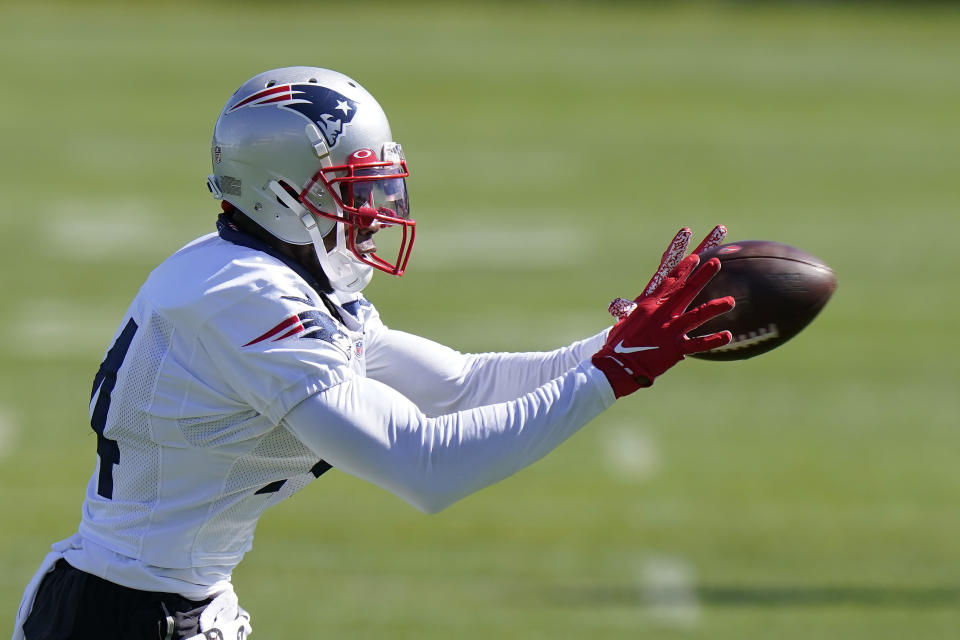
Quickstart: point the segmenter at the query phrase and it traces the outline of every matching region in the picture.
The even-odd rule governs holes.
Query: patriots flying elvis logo
[[[331,89],[308,83],[291,83],[266,88],[251,95],[229,108],[228,113],[244,107],[258,107],[272,105],[296,112],[318,126],[324,137],[329,148],[334,148],[345,127],[352,121],[357,108],[356,102]]]
[[[289,338],[323,340],[349,353],[351,346],[349,339],[337,326],[336,322],[323,312],[316,310],[308,310],[289,316],[266,332],[242,346],[247,347],[266,341],[275,342]]]

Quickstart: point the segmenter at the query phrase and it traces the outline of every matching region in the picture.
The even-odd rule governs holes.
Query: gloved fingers
[[[618,297],[611,302],[608,307],[608,312],[619,321],[627,317],[637,306],[635,302],[622,298]]]
[[[718,246],[722,243],[726,235],[727,231],[726,227],[722,225],[717,225],[692,252],[699,255],[708,250]]]
[[[693,272],[695,278],[698,272],[697,268],[700,260],[699,256],[695,254],[690,254],[679,263],[667,276],[661,285],[656,291],[657,295],[664,300],[683,291],[688,286],[687,282]],[[675,300],[671,300],[670,307],[681,311],[687,307],[674,304]]]
[[[719,332],[698,337],[690,338],[683,342],[682,350],[685,355],[707,351],[729,344],[732,340],[732,335],[730,331],[726,330]]]
[[[650,295],[653,291],[657,289],[664,279],[679,263],[683,258],[686,253],[692,234],[691,229],[684,227],[675,235],[670,244],[662,256],[660,264],[657,270],[644,289],[640,297]]]
[[[664,281],[683,259],[692,236],[691,228],[683,227],[675,236],[662,256],[659,267],[644,289],[642,294],[634,300],[650,295],[661,286]],[[700,243],[692,253],[698,255],[721,244],[726,236],[727,230],[724,225],[717,225]]]
[[[682,287],[670,305],[674,313],[681,313],[686,310],[697,296],[707,285],[710,281],[721,269],[721,264],[718,258],[713,258],[698,266],[694,265],[695,270],[690,274],[686,275]],[[691,254],[691,257],[695,257],[699,260],[698,254]]]
[[[675,264],[679,261],[676,256],[683,256],[686,252],[690,240],[692,236],[692,229],[685,227],[679,230],[671,241],[667,248],[662,255],[661,262],[661,267],[666,265],[671,262]]]
[[[674,324],[685,334],[702,325],[712,319],[729,311],[735,307],[735,301],[733,297],[729,296],[722,298],[714,299],[702,304],[695,308],[683,314],[674,320]]]

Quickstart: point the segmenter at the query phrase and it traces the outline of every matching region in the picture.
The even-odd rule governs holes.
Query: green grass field
[[[948,7],[683,4],[657,8],[621,3],[451,4],[361,3],[45,3],[0,4],[0,185],[3,196],[0,327],[0,632],[11,628],[20,593],[51,542],[75,532],[86,479],[95,464],[95,440],[86,415],[91,378],[130,298],[150,269],[178,246],[211,229],[217,208],[204,187],[213,122],[232,90],[257,71],[289,64],[329,66],[354,76],[381,100],[411,163],[409,184],[419,230],[411,267],[401,280],[379,277],[367,290],[389,324],[467,350],[548,349],[601,329],[610,298],[639,292],[669,238],[682,225],[704,234],[717,221],[729,226],[731,239],[770,238],[803,247],[836,267],[840,289],[817,322],[782,350],[742,363],[685,362],[649,390],[621,402],[545,460],[435,516],[424,516],[386,493],[335,471],[262,518],[254,549],[234,575],[241,601],[253,614],[256,638],[812,638],[955,638],[960,619],[960,396],[956,246],[960,235],[960,11]]]

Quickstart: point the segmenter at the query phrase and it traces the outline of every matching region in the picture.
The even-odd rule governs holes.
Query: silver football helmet
[[[410,217],[405,178],[409,175],[401,146],[393,141],[387,119],[378,102],[354,80],[336,71],[312,67],[287,67],[260,73],[243,84],[227,102],[216,123],[212,143],[213,174],[207,180],[214,197],[227,201],[280,240],[299,245],[312,244],[331,286],[338,291],[357,292],[369,284],[374,268],[400,276],[406,267],[415,236],[415,223]],[[366,243],[358,247],[357,232],[378,230],[393,226],[395,261],[381,256]],[[333,248],[327,251],[323,237],[336,233]]]

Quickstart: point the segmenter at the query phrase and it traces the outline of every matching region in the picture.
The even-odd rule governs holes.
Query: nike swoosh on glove
[[[605,374],[617,398],[623,397],[641,388],[650,386],[656,378],[689,354],[709,350],[728,344],[733,338],[729,330],[690,339],[687,333],[716,316],[734,308],[734,299],[730,296],[709,301],[691,310],[686,310],[692,301],[721,268],[720,261],[715,257],[698,268],[700,260],[698,253],[693,253],[682,260],[650,290],[634,300],[635,306],[611,329],[605,344],[592,358],[593,364]]]

